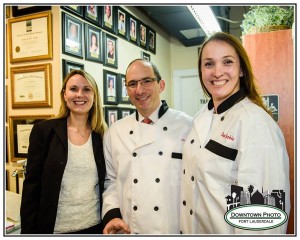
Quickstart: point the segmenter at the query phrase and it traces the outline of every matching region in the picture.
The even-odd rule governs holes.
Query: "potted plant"
[[[267,32],[271,31],[287,29],[292,28],[293,23],[294,19],[294,7],[290,6],[285,8],[278,6],[273,6],[251,6],[248,12],[243,15],[244,19],[241,25],[242,31],[242,35],[261,32]]]

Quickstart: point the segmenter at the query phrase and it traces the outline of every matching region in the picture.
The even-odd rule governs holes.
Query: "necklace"
[[[81,137],[85,137],[85,135],[87,131],[88,130],[90,129],[89,126],[84,129],[85,130],[79,130],[81,129],[71,126],[70,122],[69,124],[69,119],[67,123],[67,124],[69,131],[75,132],[75,133],[80,135]]]

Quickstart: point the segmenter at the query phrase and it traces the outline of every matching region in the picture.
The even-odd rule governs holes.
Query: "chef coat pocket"
[[[172,153],[171,157],[177,159],[182,159],[182,153],[180,153],[172,152]]]
[[[206,149],[215,154],[222,157],[230,160],[235,161],[236,157],[238,153],[238,150],[236,149],[230,148],[219,143],[213,140],[210,140],[205,147]]]

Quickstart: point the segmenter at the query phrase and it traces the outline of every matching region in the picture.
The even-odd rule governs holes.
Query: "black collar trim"
[[[237,92],[232,95],[227,99],[220,104],[217,109],[217,113],[220,114],[226,111],[238,102],[245,98],[246,96],[246,94],[245,89],[242,88]],[[210,110],[214,107],[212,98],[211,100],[210,98],[208,105],[208,109]]]
[[[169,108],[166,101],[164,100],[162,100],[162,104],[160,108],[158,113],[158,117],[159,119],[166,113]],[[139,121],[139,115],[137,109],[136,112],[136,120]]]

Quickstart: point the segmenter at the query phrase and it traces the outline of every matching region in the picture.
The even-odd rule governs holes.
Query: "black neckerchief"
[[[169,108],[165,100],[162,100],[162,105],[161,105],[158,113],[158,117],[159,119],[166,113]],[[139,115],[137,109],[136,112],[136,120],[139,121]]]

